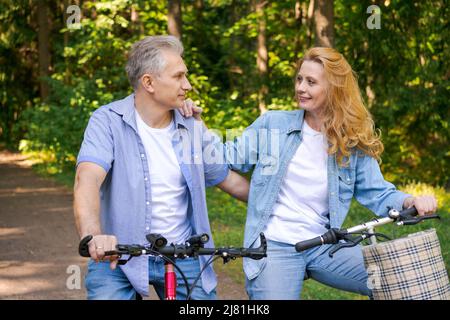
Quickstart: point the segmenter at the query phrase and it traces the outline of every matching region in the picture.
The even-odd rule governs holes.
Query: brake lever
[[[125,260],[126,259],[119,259],[118,261],[118,265],[124,265],[129,261],[131,260],[132,256],[129,257],[129,258]]]
[[[431,214],[427,215],[421,216],[418,218],[421,222],[422,220],[433,219],[439,219],[440,221],[441,217],[437,214]]]
[[[406,219],[404,219],[398,222],[398,225],[414,225],[419,223],[423,221],[423,220],[432,219],[441,219],[441,217],[439,215],[435,214],[432,214],[428,215],[413,217]]]
[[[124,255],[129,255],[128,259],[119,259],[118,261],[118,265],[125,265],[129,260],[130,262],[131,258],[139,256],[145,253],[146,249],[147,248],[140,246],[142,245],[123,245],[120,244],[116,245],[116,250],[108,251],[105,252],[105,256],[111,256],[116,255],[120,258]]]
[[[346,237],[344,238],[346,242],[342,243],[339,243],[335,245],[330,249],[329,256],[331,258],[333,258],[334,254],[338,251],[343,248],[347,248],[356,246],[357,245],[367,237],[361,236],[359,236],[355,238]]]
[[[256,247],[257,252],[254,253],[250,256],[249,256],[251,259],[258,260],[262,259],[263,257],[267,257],[267,241],[263,232],[261,232],[260,235],[260,245],[257,249]]]

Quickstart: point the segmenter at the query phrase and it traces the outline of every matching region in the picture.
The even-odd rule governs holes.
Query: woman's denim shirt
[[[302,140],[302,127],[304,116],[304,109],[296,111],[270,111],[261,116],[250,126],[245,130],[241,136],[225,143],[224,148],[225,159],[231,169],[243,172],[247,172],[254,168],[251,180],[244,239],[244,247],[259,247],[259,236],[268,222],[279,193],[289,162],[297,150]],[[377,161],[359,150],[351,153],[349,165],[345,167],[338,166],[334,155],[328,156],[328,189],[329,211],[329,227],[338,229],[342,225],[348,212],[353,196],[360,203],[379,216],[387,216],[388,206],[401,210],[404,201],[409,195],[397,190],[394,185],[384,180]],[[244,259],[244,270],[248,278],[252,279],[258,275],[265,263],[265,259],[257,260]]]

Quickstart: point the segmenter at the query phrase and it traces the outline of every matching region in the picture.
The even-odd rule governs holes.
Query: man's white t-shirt
[[[158,129],[150,127],[145,123],[136,110],[136,119],[138,131],[145,148],[149,168],[151,189],[152,204],[152,220],[150,233],[158,233],[165,237],[169,243],[184,243],[191,234],[191,226],[187,218],[188,204],[188,189],[172,145],[172,138],[175,132],[175,127],[173,119],[167,128]]]
[[[327,231],[326,225],[328,224],[328,189],[327,166],[327,142],[325,136],[320,132],[313,130],[304,120],[303,125],[303,139],[295,154],[288,165],[287,171],[281,186],[280,191],[271,216],[264,232],[268,239],[275,241],[292,244],[319,236]]]

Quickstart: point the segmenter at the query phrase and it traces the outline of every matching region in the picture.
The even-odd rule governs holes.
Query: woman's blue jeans
[[[368,288],[367,283],[368,276],[364,264],[360,245],[350,248],[344,248],[335,253],[332,259],[328,254],[331,245],[325,245],[313,248],[300,253],[295,251],[295,247],[292,245],[268,240],[268,248],[266,262],[260,273],[254,279],[246,281],[246,289],[251,300],[295,300],[300,298],[302,287],[306,271],[308,276],[322,283],[338,289],[357,293],[364,295],[371,296],[371,292]]]

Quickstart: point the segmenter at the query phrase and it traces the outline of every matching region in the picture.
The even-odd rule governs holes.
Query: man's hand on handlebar
[[[110,260],[110,267],[113,271],[117,266],[119,256],[115,255],[105,256],[105,251],[111,251],[116,249],[117,242],[117,238],[112,235],[94,235],[88,244],[89,252],[92,259],[98,263],[100,261],[105,261]]]

